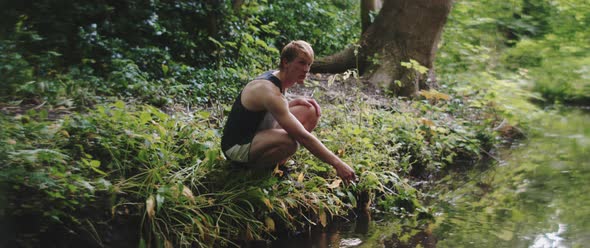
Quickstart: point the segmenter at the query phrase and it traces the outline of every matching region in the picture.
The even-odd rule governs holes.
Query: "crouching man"
[[[296,152],[300,144],[321,160],[331,165],[336,171],[338,176],[346,183],[356,180],[356,176],[352,168],[323,145],[311,132],[316,126],[321,115],[321,108],[314,99],[296,99],[289,102],[284,95],[286,90],[298,83],[303,85],[314,59],[314,53],[311,47],[307,42],[299,40],[291,42],[284,47],[281,53],[279,70],[266,72],[247,84],[238,96],[233,105],[224,129],[221,145],[225,156],[230,160],[250,168],[273,167],[277,164],[283,163]]]

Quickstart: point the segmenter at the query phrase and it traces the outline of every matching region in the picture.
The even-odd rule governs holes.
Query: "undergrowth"
[[[458,111],[469,106],[462,103],[469,98],[443,100],[426,94],[422,101],[392,101],[389,107],[368,106],[359,97],[356,103],[326,105],[324,117],[315,132],[329,148],[354,167],[360,179],[356,185],[344,185],[332,169],[305,151],[300,151],[285,167],[270,171],[252,171],[234,166],[225,161],[218,145],[225,107],[201,109],[193,112],[168,114],[152,106],[128,104],[121,101],[100,105],[86,113],[75,113],[58,120],[49,120],[46,110],[34,110],[15,116],[3,115],[1,121],[0,170],[2,190],[10,203],[4,210],[10,220],[26,217],[36,219],[35,228],[17,231],[19,245],[39,245],[45,233],[55,233],[58,226],[103,246],[117,238],[108,227],[118,222],[131,224],[133,238],[140,246],[154,244],[184,246],[236,246],[243,240],[272,238],[276,233],[303,230],[311,226],[325,226],[336,218],[354,218],[355,211],[363,211],[393,213],[403,218],[429,220],[433,213],[422,201],[422,192],[412,184],[453,165],[461,159],[475,160],[494,143],[493,134],[487,123],[467,123],[475,120],[459,114],[452,118],[445,111]]]

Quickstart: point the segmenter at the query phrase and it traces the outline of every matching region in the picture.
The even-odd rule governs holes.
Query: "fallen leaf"
[[[338,179],[334,180],[329,186],[328,184],[328,188],[333,189],[339,187],[339,186],[342,181],[341,179]]]
[[[280,164],[277,164],[273,171],[273,175],[277,175],[278,177],[282,177],[283,175],[283,171],[279,169]]]
[[[304,179],[304,174],[305,173],[301,172],[298,177],[297,182],[302,183]]]
[[[183,187],[182,194],[186,197],[190,199],[192,201],[196,200],[195,199],[194,196],[192,192],[188,187],[183,185]]]
[[[420,120],[423,125],[431,127],[435,126],[434,122],[431,120],[425,118],[421,118]]]
[[[271,210],[273,209],[273,206],[268,198],[263,198],[263,201],[266,206]]]
[[[266,217],[265,219],[265,223],[266,227],[269,232],[274,232],[275,230],[275,223],[273,219],[269,217]]]
[[[327,225],[327,217],[325,211],[321,210],[319,216],[321,225],[324,227],[328,226]]]
[[[174,247],[171,241],[169,240],[165,240],[164,247],[167,248],[172,248]]]
[[[70,137],[69,133],[65,130],[62,130],[58,133],[60,133],[65,137],[70,138]]]
[[[150,195],[146,201],[146,210],[149,217],[152,218],[155,216],[155,199],[153,195]]]

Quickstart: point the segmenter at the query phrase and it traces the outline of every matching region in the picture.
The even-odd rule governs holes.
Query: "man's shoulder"
[[[278,92],[280,95],[280,89],[277,87],[270,81],[266,79],[256,79],[251,81],[246,85],[246,86],[244,90],[246,94],[252,93],[256,93],[256,95],[265,95],[267,94],[274,95]]]
[[[272,102],[279,101],[282,95],[279,89],[271,82],[267,80],[261,79],[257,79],[248,83],[242,92],[242,102],[245,106],[249,106],[251,110],[252,109],[258,109],[260,108],[255,106],[259,106],[263,105],[268,101]]]

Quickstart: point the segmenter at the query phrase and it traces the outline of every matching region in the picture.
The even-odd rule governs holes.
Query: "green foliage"
[[[318,135],[328,147],[353,165],[361,179],[357,185],[346,186],[336,177],[335,172],[306,152],[300,152],[289,165],[289,174],[279,178],[266,171],[254,171],[233,167],[225,162],[218,147],[222,110],[203,110],[188,114],[177,113],[173,117],[151,106],[125,104],[120,101],[110,104],[101,104],[87,114],[74,114],[56,122],[47,122],[47,112],[32,112],[16,117],[3,116],[1,124],[5,127],[0,134],[1,185],[9,185],[5,195],[16,204],[4,207],[11,217],[37,216],[40,230],[49,230],[63,225],[77,233],[92,226],[102,229],[106,219],[130,219],[141,223],[141,235],[138,242],[148,244],[176,244],[186,246],[232,245],[236,238],[256,239],[267,238],[279,230],[300,230],[311,225],[326,225],[334,218],[343,217],[356,208],[372,208],[410,218],[430,215],[430,210],[421,203],[422,193],[411,186],[407,178],[420,168],[432,173],[452,165],[460,157],[477,157],[480,144],[478,126],[465,127],[461,120],[449,124],[447,118],[439,118],[435,113],[441,109],[461,108],[446,101],[415,103],[416,111],[400,112],[369,107],[360,101],[348,109],[344,106],[325,107],[328,118],[322,122]],[[19,235],[32,235],[29,244],[35,244],[39,238],[36,233],[19,233]],[[95,235],[100,242],[103,231]]]
[[[522,87],[539,92],[548,103],[557,101],[583,104],[588,101],[587,64],[590,49],[587,41],[590,35],[586,26],[590,10],[584,1],[546,1],[536,2],[525,0],[494,3],[486,1],[456,2],[445,29],[440,52],[437,57],[437,69],[445,75],[484,70],[496,74],[519,74],[520,78],[516,83]],[[499,78],[512,78],[511,77],[495,76]]]
[[[577,103],[587,102],[590,97],[589,85],[587,81],[589,53],[590,48],[587,41],[590,36],[586,24],[590,16],[590,8],[582,1],[556,1],[549,6],[545,6],[546,15],[543,19],[547,26],[545,34],[534,39],[520,41],[514,48],[510,49],[503,60],[510,68],[525,69],[527,74],[534,83],[533,89],[539,92],[550,101],[561,101]]]
[[[6,96],[13,92],[15,92],[19,85],[23,83],[32,81],[33,77],[33,69],[29,64],[18,52],[14,51],[15,45],[11,42],[0,42],[0,88],[1,88],[0,92],[1,96]]]
[[[358,1],[348,0],[342,1],[320,0],[322,1],[299,2],[279,0],[268,0],[264,1],[259,1],[258,5],[249,4],[245,10],[252,11],[256,11],[260,16],[260,20],[266,23],[276,23],[276,30],[280,30],[279,33],[270,37],[274,42],[275,46],[281,47],[292,40],[306,40],[312,45],[318,56],[330,55],[339,51],[347,45],[355,42],[358,38],[360,34],[360,18],[358,18],[360,11]]]
[[[0,28],[1,76],[3,87],[1,96],[5,98],[39,98],[52,104],[57,104],[64,99],[74,98],[76,104],[90,104],[94,102],[84,91],[106,96],[131,97],[157,106],[168,105],[177,102],[190,105],[208,103],[233,98],[242,84],[261,72],[274,67],[278,64],[279,49],[290,40],[304,39],[313,44],[317,54],[330,54],[344,47],[358,36],[359,31],[357,18],[349,18],[357,13],[355,0],[336,3],[328,1],[301,4],[290,1],[248,1],[235,13],[228,1],[217,2],[155,1],[149,2],[131,1],[113,3],[76,2],[65,0],[61,1],[37,1],[31,5],[24,5],[17,1],[6,1],[2,3]],[[80,91],[72,97],[66,87],[75,87]],[[89,78],[93,79],[90,83],[85,81]]]

